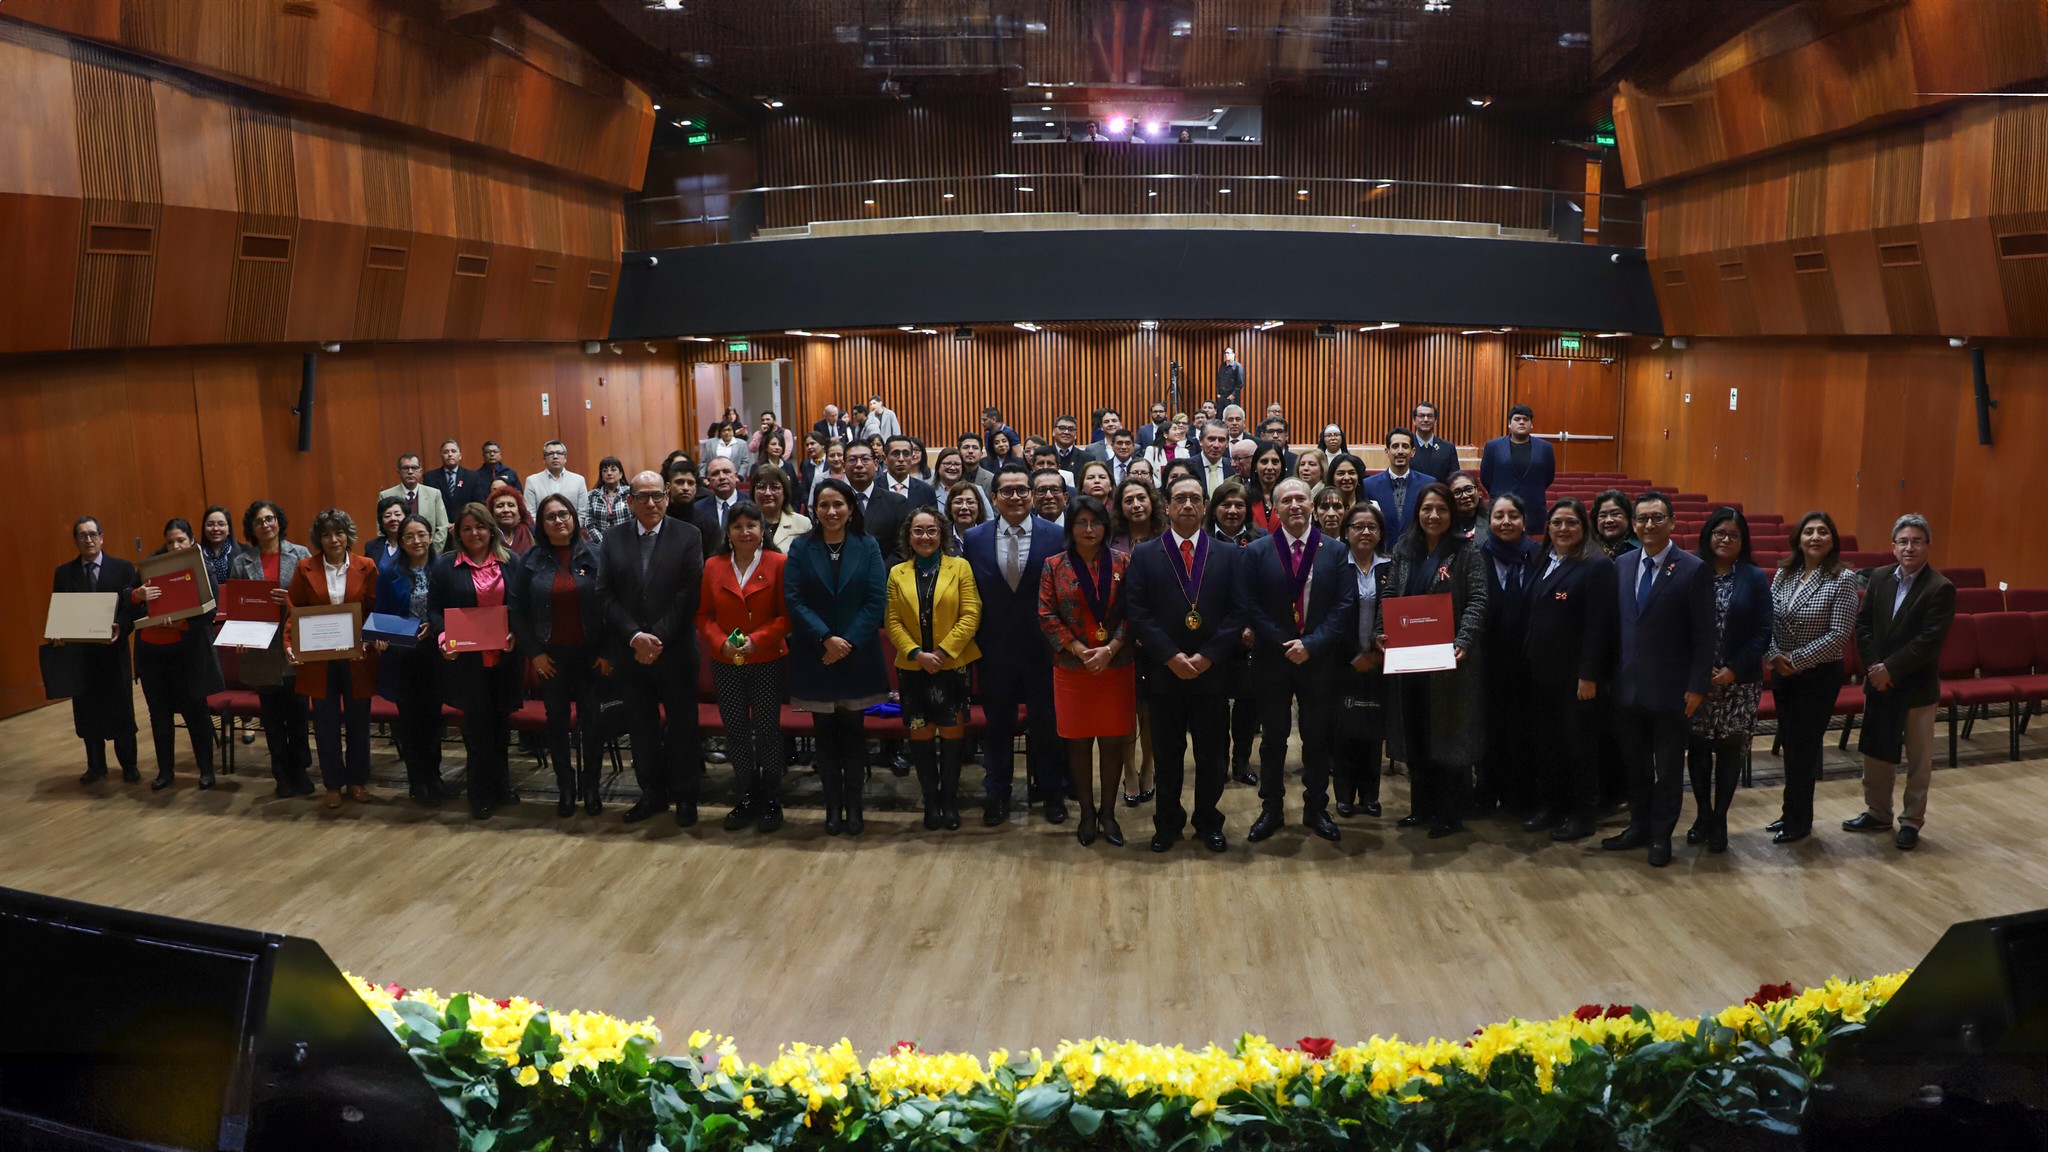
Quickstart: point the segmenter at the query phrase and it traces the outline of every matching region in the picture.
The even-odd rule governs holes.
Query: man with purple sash
[[[1125,580],[1125,612],[1146,663],[1156,774],[1154,852],[1168,852],[1189,823],[1183,802],[1184,764],[1191,737],[1195,764],[1193,827],[1197,838],[1213,852],[1227,849],[1219,803],[1228,778],[1228,660],[1234,653],[1246,622],[1235,585],[1241,550],[1213,542],[1203,526],[1207,504],[1201,480],[1184,474],[1175,477],[1165,498],[1169,530],[1134,549]]]
[[[1285,753],[1295,702],[1300,702],[1304,824],[1319,837],[1336,842],[1341,834],[1327,811],[1329,776],[1328,746],[1334,661],[1345,621],[1354,614],[1357,590],[1347,565],[1348,550],[1338,541],[1325,541],[1312,521],[1309,490],[1301,480],[1290,478],[1277,484],[1275,500],[1282,529],[1256,541],[1244,551],[1237,578],[1238,599],[1247,611],[1254,636],[1252,670],[1259,687],[1261,709],[1260,788],[1262,811],[1247,836],[1253,843],[1268,838],[1284,825]]]

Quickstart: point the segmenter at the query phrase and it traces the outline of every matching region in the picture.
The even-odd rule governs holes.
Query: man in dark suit
[[[1156,765],[1155,852],[1169,851],[1189,821],[1182,801],[1186,752],[1192,738],[1195,763],[1194,834],[1212,851],[1225,851],[1224,819],[1218,807],[1229,773],[1229,668],[1245,624],[1235,587],[1239,549],[1217,544],[1203,528],[1207,497],[1198,480],[1177,475],[1165,500],[1169,531],[1135,549],[1125,578],[1126,611],[1147,667]]]
[[[1044,800],[1046,820],[1056,824],[1065,822],[1065,749],[1054,725],[1051,652],[1039,627],[1039,583],[1045,559],[1063,547],[1063,534],[1057,527],[1031,513],[1030,476],[1021,465],[1006,465],[992,480],[996,518],[968,530],[962,550],[971,567],[983,607],[977,643],[982,651],[981,686],[986,717],[985,826],[1000,825],[1007,817],[1013,778],[1013,750],[1020,706],[1027,710],[1027,776]]]
[[[104,554],[102,525],[95,517],[82,517],[73,524],[73,539],[79,556],[55,569],[52,591],[62,593],[118,592],[112,643],[75,643],[66,645],[65,659],[74,663],[79,688],[71,700],[75,734],[84,742],[88,767],[79,783],[90,784],[107,777],[106,742],[112,740],[124,782],[139,782],[129,639],[135,622],[145,614],[132,595],[141,583],[133,563]]]
[[[1259,427],[1259,438],[1263,441],[1273,443],[1281,448],[1283,457],[1283,475],[1293,476],[1295,470],[1297,458],[1289,446],[1291,429],[1283,417],[1269,416],[1263,420]]]
[[[1223,362],[1219,365],[1216,376],[1216,396],[1215,405],[1218,412],[1233,404],[1241,404],[1246,381],[1244,366],[1238,361],[1232,348],[1225,348]]]
[[[1423,473],[1412,466],[1414,439],[1409,430],[1398,428],[1388,431],[1384,449],[1390,464],[1387,469],[1366,478],[1361,483],[1360,492],[1379,506],[1386,524],[1386,538],[1397,543],[1413,520],[1422,490],[1443,477]]]
[[[1602,849],[1620,851],[1648,847],[1650,865],[1663,868],[1671,860],[1671,838],[1683,804],[1688,720],[1708,693],[1717,640],[1712,570],[1696,556],[1672,543],[1673,509],[1667,498],[1652,491],[1635,498],[1634,523],[1641,547],[1617,559],[1619,659],[1615,671],[1616,707],[1614,722],[1629,776],[1630,824],[1622,834],[1603,840]]]
[[[844,416],[837,405],[827,404],[823,410],[824,416],[814,424],[813,431],[824,435],[841,444],[847,444],[857,437],[857,428],[849,419]]]
[[[1134,429],[1134,442],[1136,450],[1140,453],[1154,445],[1163,434],[1169,423],[1169,412],[1165,402],[1155,401],[1150,407],[1147,421]]]
[[[1122,427],[1120,413],[1112,408],[1104,408],[1099,410],[1097,415],[1098,423],[1090,442],[1085,449],[1092,458],[1105,462],[1110,459],[1112,451],[1111,439]]]
[[[1078,425],[1074,416],[1062,414],[1056,417],[1052,442],[1057,469],[1077,478],[1080,467],[1095,455],[1078,441]]]
[[[491,485],[480,474],[461,467],[462,451],[458,443],[452,438],[443,441],[439,449],[442,467],[426,475],[426,481],[440,491],[447,514],[451,522],[459,518],[462,510],[469,503],[483,503]]]
[[[1894,524],[1892,539],[1896,564],[1876,570],[1859,609],[1856,631],[1858,655],[1865,668],[1865,723],[1858,749],[1864,754],[1865,812],[1843,823],[1845,830],[1873,832],[1891,830],[1895,780],[1901,763],[1908,767],[1895,844],[1901,851],[1916,848],[1924,820],[1932,766],[1933,729],[1941,695],[1939,657],[1955,615],[1955,586],[1927,563],[1932,534],[1924,517],[1908,512]]]
[[[905,559],[900,528],[909,515],[910,505],[906,498],[888,491],[876,481],[877,463],[871,446],[863,441],[847,446],[845,453],[847,480],[854,490],[865,519],[867,534],[877,542],[886,562],[891,566]]]
[[[504,483],[523,490],[524,485],[518,473],[503,462],[501,446],[494,440],[486,440],[481,447],[484,464],[475,473],[483,491],[487,492],[498,483]],[[530,513],[537,502],[529,502]]]
[[[665,515],[670,519],[691,524],[698,531],[700,540],[707,555],[716,551],[724,538],[717,508],[701,503],[708,496],[696,463],[686,455],[677,458],[668,471],[666,491],[667,495]]]
[[[707,554],[716,553],[722,545],[725,525],[731,509],[743,498],[738,489],[738,472],[732,460],[724,457],[712,457],[703,466],[704,493],[693,502],[691,522],[698,527]]]
[[[1112,486],[1121,485],[1133,460],[1140,458],[1135,435],[1130,429],[1118,427],[1104,443],[1108,447],[1103,461],[1111,470]]]
[[[932,484],[915,474],[924,460],[924,451],[917,441],[906,435],[898,434],[885,441],[886,462],[882,485],[887,491],[906,499],[906,511],[920,507],[938,507],[936,490]]]
[[[1460,461],[1456,447],[1450,440],[1437,438],[1438,411],[1433,403],[1423,401],[1412,406],[1410,426],[1414,435],[1414,447],[1410,465],[1417,472],[1447,482],[1451,474],[1459,469]],[[1530,518],[1540,517],[1548,510],[1530,506],[1529,511]]]
[[[1308,485],[1291,477],[1275,485],[1282,530],[1255,541],[1246,550],[1236,576],[1236,597],[1247,611],[1253,635],[1252,672],[1259,686],[1261,729],[1259,788],[1262,810],[1247,836],[1253,842],[1264,840],[1284,825],[1285,754],[1294,703],[1299,702],[1303,773],[1304,824],[1318,836],[1335,842],[1341,834],[1327,811],[1329,778],[1328,743],[1332,673],[1345,622],[1354,617],[1358,588],[1347,567],[1348,551],[1340,541],[1324,538],[1312,522]]]
[[[703,766],[697,706],[697,658],[694,618],[699,603],[704,562],[702,537],[694,525],[666,515],[668,496],[661,477],[649,470],[633,476],[628,494],[636,527],[609,531],[603,539],[597,595],[606,620],[604,649],[615,666],[631,729],[634,774],[643,796],[623,817],[628,823],[644,820],[674,804],[678,826],[694,825]]]
[[[1508,435],[1490,440],[1483,446],[1480,467],[1480,482],[1491,499],[1511,490],[1520,495],[1532,516],[1539,514],[1533,510],[1548,508],[1547,491],[1555,475],[1555,452],[1549,443],[1533,438],[1534,412],[1528,405],[1516,404],[1509,410]]]

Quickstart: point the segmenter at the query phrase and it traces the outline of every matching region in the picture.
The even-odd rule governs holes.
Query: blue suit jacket
[[[793,541],[784,570],[784,602],[790,620],[788,682],[792,698],[811,700],[853,699],[886,693],[889,689],[881,632],[885,614],[887,569],[880,548],[872,538],[848,534],[835,583],[827,548],[808,534]],[[823,642],[834,635],[848,641],[854,648],[845,658],[829,666],[823,663]]]
[[[1389,551],[1402,537],[1408,525],[1412,522],[1422,489],[1440,478],[1411,470],[1405,500],[1397,507],[1392,496],[1392,483],[1384,471],[1365,478],[1361,483],[1360,492],[1378,505],[1386,522],[1386,530],[1382,547]]]
[[[1064,547],[1064,532],[1051,522],[1034,514],[1029,517],[1030,547],[1018,588],[1013,593],[1002,573],[997,534],[1004,522],[999,518],[975,526],[964,535],[962,552],[971,567],[982,602],[982,616],[976,644],[991,658],[982,660],[981,673],[985,688],[991,681],[1001,686],[1037,679],[1049,682],[1053,657],[1039,625],[1039,593],[1044,560]]]
[[[1774,605],[1769,576],[1754,564],[1738,564],[1734,570],[1735,583],[1729,606],[1726,625],[1719,636],[1713,666],[1725,666],[1734,671],[1736,683],[1755,683],[1763,680],[1762,661],[1772,639]],[[1711,585],[1713,577],[1710,571],[1705,579]]]
[[[1347,627],[1356,627],[1357,581],[1347,562],[1348,551],[1333,538],[1325,537],[1312,562],[1307,609],[1303,629],[1296,629],[1293,618],[1293,593],[1281,570],[1277,547],[1286,537],[1283,531],[1256,540],[1243,551],[1237,574],[1238,597],[1248,615],[1248,622],[1254,634],[1253,667],[1259,674],[1280,673],[1292,668],[1314,673],[1326,672],[1334,659]],[[1285,643],[1298,638],[1304,641],[1312,656],[1308,663],[1299,667],[1286,660],[1282,650]]]
[[[1488,441],[1483,447],[1480,468],[1480,480],[1488,495],[1496,497],[1506,491],[1516,492],[1525,502],[1531,522],[1541,522],[1547,514],[1547,489],[1554,480],[1556,467],[1554,449],[1547,441],[1532,438],[1530,459],[1526,470],[1514,468],[1510,438],[1503,436]]]
[[[1619,661],[1615,676],[1617,701],[1623,706],[1661,712],[1683,712],[1686,693],[1707,694],[1719,636],[1715,629],[1712,571],[1701,559],[1674,544],[1667,548],[1646,604],[1637,605],[1637,590],[1645,555],[1639,548],[1617,559]]]

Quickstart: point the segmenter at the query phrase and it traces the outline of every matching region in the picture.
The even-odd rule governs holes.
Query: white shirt
[[[1227,456],[1211,463],[1204,455],[1200,459],[1204,474],[1205,483],[1210,493],[1223,482],[1234,477],[1235,472]]]
[[[330,604],[338,605],[344,602],[346,580],[349,564],[347,557],[338,566],[328,562],[323,555],[322,560]]]
[[[908,499],[911,494],[910,490],[913,477],[906,477],[900,481],[890,476],[888,481],[889,490]]]
[[[721,529],[726,525],[732,509],[739,500],[739,494],[736,490],[731,496],[723,500],[717,499],[714,493],[714,503],[717,507],[717,513]]]
[[[1909,574],[1903,568],[1899,570],[1894,600],[1892,607],[1892,616],[1897,616],[1917,579],[1925,572],[1924,564],[1921,569]]]
[[[1022,524],[1014,527],[1005,519],[997,519],[996,563],[998,570],[1002,570],[1007,560],[1010,539],[1014,537],[1017,541],[1017,565],[1020,571],[1029,565],[1032,530],[1028,514]]]
[[[1653,591],[1656,579],[1659,579],[1658,570],[1662,567],[1665,557],[1669,555],[1675,546],[1672,542],[1667,542],[1665,549],[1653,557],[1645,551],[1641,563],[1652,572],[1651,583],[1650,587]],[[1640,568],[1636,580],[1639,587],[1642,577]]]
[[[758,567],[765,549],[757,547],[752,557],[745,567],[741,569],[735,562],[735,571],[740,589],[744,592],[751,577]]]
[[[1545,568],[1542,578],[1546,580],[1559,568],[1565,559],[1553,550],[1549,554],[1549,561]]]
[[[585,507],[588,492],[584,477],[565,469],[558,478],[545,469],[526,478],[524,488],[524,496],[528,511],[537,516],[540,501],[551,495],[559,494],[568,498],[579,512]]]
[[[1347,549],[1346,560],[1354,569],[1360,605],[1359,614],[1359,639],[1362,650],[1369,651],[1373,650],[1373,637],[1370,633],[1375,615],[1373,605],[1379,592],[1378,581],[1373,574],[1373,568],[1379,565],[1383,558],[1375,553],[1373,567],[1365,567],[1358,564],[1356,556]]]

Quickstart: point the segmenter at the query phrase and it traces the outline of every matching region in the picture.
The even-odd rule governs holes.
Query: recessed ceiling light
[[[1052,106],[1046,105],[1041,107],[1041,111],[1046,112],[1052,111]]]
[[[1271,320],[1260,323],[1256,329],[1260,331],[1265,331],[1280,327],[1284,322],[1276,320]]]
[[[1052,122],[1048,121],[1043,123],[1045,127],[1055,127],[1057,122]]]
[[[1612,332],[1595,333],[1595,339],[1609,339],[1628,338],[1631,334],[1627,332],[1616,331]]]
[[[1029,322],[1013,322],[1013,327],[1030,332],[1037,332],[1041,331],[1041,326],[1037,324]]]
[[[899,325],[898,327],[900,331],[908,332],[915,331],[915,325]]]
[[[1467,97],[1467,101],[1471,106],[1482,108],[1490,106],[1493,101],[1492,96],[1482,95],[1475,95]]]
[[[1030,186],[1016,186],[1015,191],[1023,193],[1030,193],[1035,192],[1035,188]]]
[[[652,110],[659,112],[663,107],[658,103],[652,104]]]
[[[1309,189],[1305,188],[1297,189],[1297,195],[1305,197],[1305,196],[1309,195]]]
[[[955,194],[950,192],[942,193],[942,199],[947,200],[955,199]]]
[[[864,199],[863,203],[867,206],[874,206],[877,202],[873,199]]]
[[[1138,322],[1141,330],[1154,331],[1158,329],[1159,325],[1157,321],[1153,320],[1146,320]]]
[[[1231,189],[1226,187],[1218,190],[1218,194],[1230,194]]]
[[[1156,197],[1158,194],[1156,190],[1151,190],[1147,192],[1148,199],[1150,197]]]

